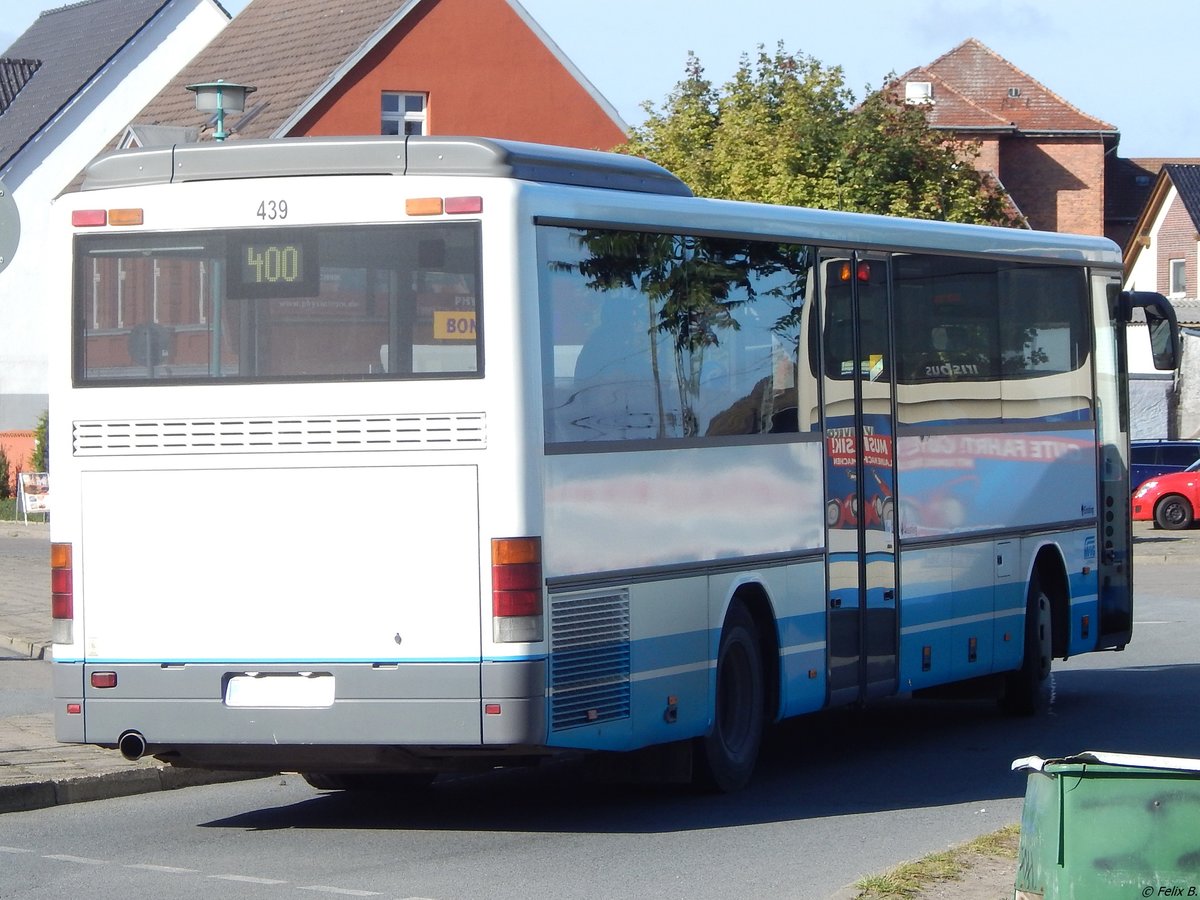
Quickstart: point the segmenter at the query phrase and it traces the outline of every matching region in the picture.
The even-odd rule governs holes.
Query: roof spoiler
[[[692,192],[678,177],[646,159],[623,154],[476,137],[402,136],[398,137],[340,137],[192,143],[111,153],[94,160],[86,170],[82,190],[206,180],[317,175],[454,175],[510,178],[528,181],[691,197]]]

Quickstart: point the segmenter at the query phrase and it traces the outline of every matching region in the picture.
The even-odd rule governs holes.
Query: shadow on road
[[[1052,707],[1046,715],[1029,719],[1008,719],[991,702],[896,699],[865,709],[839,710],[790,720],[770,733],[752,786],[735,796],[702,795],[683,787],[606,784],[588,780],[580,763],[570,763],[439,781],[425,795],[401,800],[352,792],[317,793],[304,802],[250,812],[206,823],[206,827],[266,830],[297,828],[590,833],[642,833],[685,832],[725,827],[1013,799],[1024,795],[1025,775],[1009,770],[1013,759],[1030,755],[1061,756],[1088,749],[1192,757],[1200,743],[1200,723],[1177,715],[1177,699],[1200,692],[1200,665],[1098,669],[1073,661],[1054,673]]]

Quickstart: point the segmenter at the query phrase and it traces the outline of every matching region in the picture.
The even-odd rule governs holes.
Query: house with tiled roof
[[[954,139],[978,144],[980,151],[976,166],[998,178],[1032,229],[1102,235],[1105,231],[1104,177],[1107,154],[1116,147],[1120,134],[1115,126],[1083,112],[976,39],[970,38],[929,64],[912,69],[895,80],[894,89],[910,103],[924,104],[930,126],[948,133]]]
[[[63,264],[45,257],[50,204],[93,157],[110,145],[114,129],[129,121],[190,58],[229,22],[228,12],[214,0],[86,0],[46,11],[0,55],[0,181],[15,203],[20,239],[0,275],[0,312],[5,326],[0,330],[0,433],[31,430],[47,406],[47,306],[66,299],[44,296],[42,276],[47,266]]]
[[[1161,166],[1148,200],[1134,226],[1124,254],[1127,289],[1159,292],[1170,298],[1184,332],[1184,354],[1177,381],[1169,390],[1170,407],[1161,432],[1150,437],[1200,438],[1200,164],[1167,163]],[[1146,342],[1131,338],[1129,368],[1131,379],[1155,379],[1146,353],[1138,352]]]
[[[193,59],[132,121],[122,142],[125,147],[145,143],[137,129],[152,126],[196,128],[202,140],[213,138],[213,114],[197,112],[186,85],[221,80],[255,87],[243,112],[224,117],[229,139],[272,138],[324,135],[417,134],[469,134],[607,150],[625,141],[627,128],[613,108],[516,0],[360,0],[352,4],[331,4],[322,0],[253,0],[216,41]]]
[[[1152,192],[1163,167],[1170,164],[1191,165],[1200,165],[1200,157],[1152,158],[1121,158],[1113,156],[1108,160],[1105,176],[1105,200],[1106,236],[1113,240],[1128,253],[1128,245],[1134,233],[1135,226],[1150,200]]]

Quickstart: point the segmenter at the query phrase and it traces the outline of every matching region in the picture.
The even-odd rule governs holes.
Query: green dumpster
[[[1014,900],[1130,900],[1155,897],[1200,897],[1200,760],[1086,751],[1072,757],[1049,760],[1031,757],[1014,761],[1012,769],[1029,771],[1023,810]]]

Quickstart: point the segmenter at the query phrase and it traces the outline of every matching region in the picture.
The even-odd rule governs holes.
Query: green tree
[[[713,166],[714,149],[713,140],[720,124],[717,110],[719,98],[711,83],[704,76],[698,58],[689,52],[684,78],[670,94],[662,111],[656,111],[648,100],[641,105],[648,118],[643,126],[633,130],[628,144],[617,147],[619,151],[649,158],[668,169],[686,182],[695,193],[705,196],[721,196]]]
[[[48,418],[49,414],[47,410],[40,416],[35,429],[35,446],[29,463],[32,472],[49,472]]]
[[[744,54],[734,75],[720,90],[713,87],[695,54],[689,54],[684,76],[659,110],[646,102],[646,123],[633,129],[628,144],[618,149],[653,160],[676,173],[697,195],[931,219],[1015,225],[1005,193],[994,180],[972,167],[978,145],[950,142],[927,124],[924,106],[905,103],[888,90],[872,90],[859,105],[846,87],[841,67],[827,67],[803,53],[789,54],[780,43],[772,55],[759,46],[756,58]]]
[[[12,476],[11,467],[4,447],[0,445],[0,500],[7,500],[11,499],[13,494],[10,482]]]

